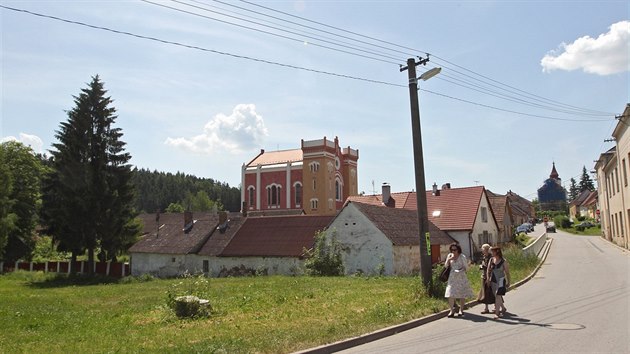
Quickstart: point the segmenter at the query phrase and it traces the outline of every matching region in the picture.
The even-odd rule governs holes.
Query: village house
[[[517,226],[527,222],[530,222],[536,218],[536,214],[535,209],[532,202],[521,196],[515,193],[510,190],[506,195],[512,212],[512,219],[513,223]]]
[[[481,186],[458,188],[452,188],[448,182],[439,189],[435,183],[432,190],[426,192],[429,221],[433,223],[438,229],[444,232],[461,245],[463,253],[472,259],[479,251],[480,246],[485,243],[494,244],[499,243],[499,227],[491,207],[485,188]],[[390,193],[390,185],[384,185],[382,195],[373,195],[349,197],[348,201],[411,210],[417,210],[416,197],[416,192]]]
[[[144,233],[141,237],[128,251],[130,255],[130,262],[132,275],[149,274],[160,277],[172,277],[181,275],[190,270],[189,261],[190,255],[196,254],[204,245],[218,225],[227,219],[226,213],[198,213],[193,216],[192,212],[183,213],[145,214],[142,218],[144,226]],[[223,215],[221,221],[219,215]]]
[[[628,184],[628,170],[630,162],[630,132],[628,128],[630,124],[630,104],[627,104],[622,115],[618,116],[618,122],[612,134],[617,145],[601,154],[595,165],[598,188],[598,208],[595,213],[599,212],[599,217],[601,221],[601,228],[603,237],[627,249],[630,245],[628,240],[630,233],[630,188]]]
[[[278,274],[295,275],[302,273],[304,264],[304,250],[313,247],[316,233],[325,230],[334,218],[333,216],[313,216],[303,215],[295,216],[247,217],[234,222],[224,238],[212,236],[195,257],[194,270],[200,271],[209,276],[243,275],[256,273],[270,275]]]
[[[515,224],[512,209],[507,195],[501,195],[493,193],[487,189],[486,191],[499,228],[499,232],[497,240],[499,244],[512,241],[514,236],[514,229],[517,225]]]
[[[575,220],[578,216],[585,217],[593,219],[596,217],[597,203],[597,192],[593,191],[585,190],[580,193],[574,200],[569,203],[569,213],[572,220]]]
[[[339,242],[342,248],[342,258],[346,274],[389,275],[405,275],[418,274],[420,265],[419,234],[418,216],[416,210],[389,207],[355,202],[349,200],[339,214],[332,222],[327,231],[328,238],[335,237]],[[454,241],[450,236],[437,228],[434,224],[429,225],[432,263],[436,263],[444,259],[448,251],[448,245]]]

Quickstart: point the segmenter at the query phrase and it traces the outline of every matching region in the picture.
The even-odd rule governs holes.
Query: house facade
[[[284,211],[299,210],[308,215],[335,215],[342,207],[346,197],[358,194],[358,184],[357,167],[359,155],[358,150],[340,147],[338,137],[332,141],[325,138],[317,140],[301,141],[301,149],[268,152],[261,150],[260,154],[242,166],[241,201],[245,211],[262,211],[269,210]]]
[[[434,190],[426,192],[429,221],[461,245],[463,253],[472,258],[477,254],[481,245],[485,243],[494,244],[499,244],[499,228],[486,192],[485,188],[481,186],[458,188],[451,188],[450,184],[444,184],[440,190],[434,184]],[[416,197],[416,192],[390,193],[390,186],[385,185],[381,195],[358,196],[349,198],[349,202],[354,202],[413,210],[417,210]]]
[[[622,115],[617,117],[619,121],[616,126],[612,135],[616,142],[616,146],[601,154],[595,165],[598,188],[598,208],[594,213],[600,217],[602,236],[622,247],[629,249],[628,239],[630,234],[630,188],[628,184],[628,172],[630,161],[630,133],[627,128],[630,123],[630,104],[627,104]]]
[[[513,230],[517,226],[514,220],[512,209],[507,195],[501,195],[493,193],[487,189],[486,191],[499,228],[497,242],[498,244],[509,242],[513,240],[514,234]]]
[[[334,236],[342,246],[342,258],[346,274],[387,275],[405,275],[418,274],[420,267],[420,243],[418,217],[415,210],[398,208],[348,201],[327,230],[327,238]],[[455,241],[444,232],[438,229],[434,224],[430,223],[430,249],[433,263],[443,261],[448,253],[448,245]]]

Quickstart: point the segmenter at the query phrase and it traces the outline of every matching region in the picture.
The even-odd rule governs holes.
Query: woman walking
[[[447,257],[445,263],[445,267],[450,267],[450,271],[447,285],[445,293],[445,297],[449,299],[450,311],[448,317],[454,317],[454,306],[457,298],[460,302],[459,310],[457,316],[460,317],[464,315],[463,311],[466,298],[469,298],[474,296],[467,277],[466,273],[468,266],[468,262],[466,256],[462,254],[462,250],[460,245],[456,243],[452,243],[449,247],[450,252]]]
[[[484,310],[480,313],[487,314],[491,313],[488,304],[495,304],[495,297],[489,282],[487,282],[487,271],[491,258],[490,250],[491,246],[488,244],[484,244],[481,248],[482,254],[482,258],[481,263],[479,266],[481,273],[481,288],[477,300],[485,306]]]
[[[492,247],[491,249],[492,257],[488,266],[487,283],[488,281],[495,296],[495,315],[494,319],[497,319],[503,316],[507,311],[504,305],[503,298],[510,284],[510,275],[508,262],[503,257],[501,247]]]

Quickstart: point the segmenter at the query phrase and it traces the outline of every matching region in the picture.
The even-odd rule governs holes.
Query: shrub
[[[580,221],[581,222],[585,220],[587,218],[584,216],[576,216],[577,221]]]
[[[555,217],[554,218],[554,225],[555,223],[556,227],[565,228],[570,228],[572,223],[568,217],[569,216],[563,215],[559,215]]]
[[[444,264],[438,264],[433,267],[432,272],[432,277],[430,286],[428,290],[429,295],[436,298],[443,298],[446,290],[447,283],[439,280],[439,276],[444,268]]]
[[[514,239],[514,244],[521,248],[522,248],[526,247],[529,243],[531,239],[532,238],[528,236],[524,233],[519,233]]]
[[[305,265],[307,274],[321,276],[334,276],[343,275],[344,269],[341,253],[341,246],[336,237],[336,230],[333,230],[331,236],[330,242],[327,242],[326,233],[321,231],[315,235],[315,243],[314,248],[304,250],[304,254],[306,258]]]
[[[580,225],[578,226],[576,226],[575,229],[576,231],[583,232],[585,229],[585,227]]]

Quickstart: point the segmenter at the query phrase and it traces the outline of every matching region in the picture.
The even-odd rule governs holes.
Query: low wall
[[[530,254],[534,254],[538,256],[540,256],[540,252],[545,244],[547,240],[547,233],[543,232],[536,240],[529,245],[524,248],[523,247],[523,252]]]
[[[0,262],[0,273],[12,272],[16,270],[52,272],[52,273],[69,274],[74,270],[75,273],[88,273],[88,261],[82,261],[71,262],[67,261],[48,261],[46,262]],[[94,273],[118,278],[130,275],[130,267],[129,263],[111,262],[94,262]]]

